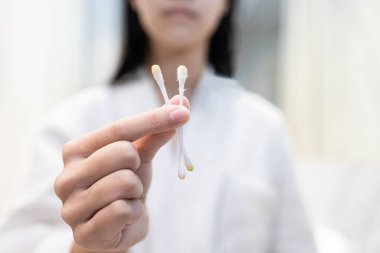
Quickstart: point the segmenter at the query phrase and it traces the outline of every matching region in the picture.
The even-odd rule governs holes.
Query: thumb
[[[155,155],[160,148],[164,145],[175,135],[176,131],[174,130],[170,130],[170,131],[158,133],[144,137],[134,142],[134,144],[140,156],[141,163],[148,163],[152,161]]]
[[[140,166],[135,172],[141,180],[144,190],[141,198],[145,203],[146,196],[150,185],[152,174],[151,162],[159,149],[171,139],[174,135],[176,131],[174,129],[169,131],[159,133],[146,136],[134,142],[137,152],[139,153],[141,164]]]

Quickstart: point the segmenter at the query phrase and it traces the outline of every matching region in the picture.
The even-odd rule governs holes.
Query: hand
[[[55,179],[55,193],[62,201],[63,205],[61,214],[64,221],[72,227],[74,240],[73,252],[123,252],[144,238],[148,231],[148,214],[145,201],[151,180],[151,162],[158,149],[170,140],[175,133],[175,129],[185,124],[189,119],[189,110],[178,106],[178,96],[171,100],[172,105],[162,107],[149,112],[116,121],[80,138],[70,141],[64,145],[63,151],[64,171]],[[186,99],[185,104],[189,108],[189,103]]]

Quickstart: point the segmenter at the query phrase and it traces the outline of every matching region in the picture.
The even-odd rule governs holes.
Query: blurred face
[[[148,36],[150,43],[154,43],[155,47],[163,47],[170,50],[181,50],[202,45],[207,45],[214,32],[217,28],[221,19],[228,10],[228,0],[131,0],[132,5],[138,15],[141,24]]]

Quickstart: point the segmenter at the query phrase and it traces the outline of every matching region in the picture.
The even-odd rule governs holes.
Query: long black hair
[[[124,0],[123,2],[124,16],[124,27],[123,36],[124,46],[121,58],[121,63],[116,72],[112,80],[112,84],[116,84],[129,74],[132,73],[145,62],[148,50],[148,38],[139,21],[137,14],[131,6],[130,1]],[[209,50],[208,60],[215,70],[217,74],[230,77],[234,75],[234,35],[233,31],[234,11],[237,0],[229,0],[230,7],[227,13],[221,20],[219,25],[211,39]]]

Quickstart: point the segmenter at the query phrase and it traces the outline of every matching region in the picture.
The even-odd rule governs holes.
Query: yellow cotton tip
[[[194,171],[194,166],[192,165],[188,166],[187,167],[187,171],[191,172]]]
[[[186,176],[186,169],[185,171],[184,167],[180,167],[180,169],[178,171],[178,175],[179,179],[184,180]]]
[[[161,74],[161,70],[159,66],[157,65],[152,65],[151,70],[153,75],[156,76]]]

